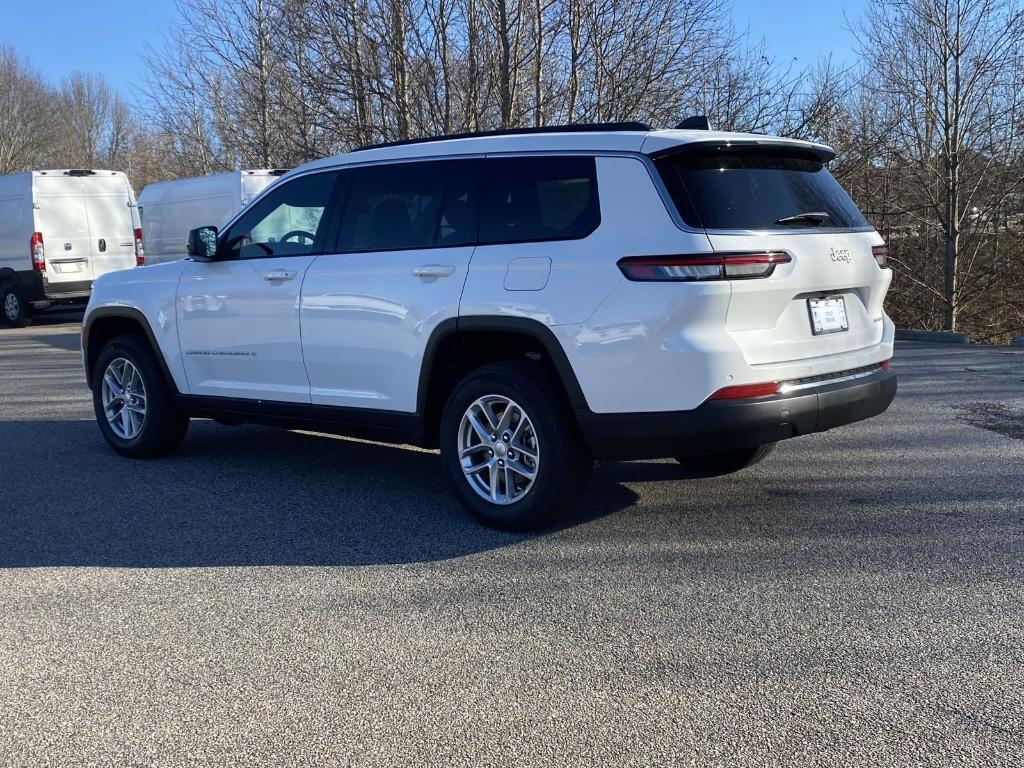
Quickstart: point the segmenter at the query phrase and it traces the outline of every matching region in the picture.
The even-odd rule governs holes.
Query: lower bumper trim
[[[895,372],[878,370],[874,375],[831,383],[825,382],[811,390],[752,400],[709,401],[690,411],[598,414],[587,410],[576,410],[577,419],[585,441],[596,460],[608,461],[698,455],[754,446],[830,429],[869,418],[885,412],[897,393],[897,378]]]

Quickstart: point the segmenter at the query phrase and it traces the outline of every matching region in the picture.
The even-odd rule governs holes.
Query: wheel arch
[[[93,367],[100,352],[109,341],[118,336],[131,334],[143,336],[151,347],[161,371],[173,393],[177,394],[178,390],[147,318],[142,311],[129,307],[101,307],[90,311],[82,329],[82,347],[87,385],[91,388]]]
[[[417,414],[421,416],[425,445],[434,446],[438,437],[441,413],[451,389],[467,372],[487,363],[524,357],[534,360],[544,367],[561,386],[561,393],[569,407],[574,411],[587,408],[585,396],[565,351],[549,327],[539,321],[528,318],[499,316],[459,316],[442,322],[432,333],[425,348],[417,392]],[[486,343],[501,341],[502,351],[490,352]]]

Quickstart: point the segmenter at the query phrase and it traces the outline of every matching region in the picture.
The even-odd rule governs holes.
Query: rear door
[[[817,155],[807,150],[736,146],[684,152],[658,160],[659,169],[686,223],[705,229],[715,252],[786,251],[792,260],[777,267],[769,279],[733,280],[726,326],[751,365],[789,362],[858,350],[880,343],[884,324],[882,303],[892,274],[878,265],[871,249],[883,242]]]
[[[87,208],[81,179],[64,175],[37,175],[35,179],[36,231],[42,232],[46,253],[46,276],[53,292],[60,293],[62,288],[72,291],[72,284],[80,283],[82,291],[93,278],[91,261],[92,245]]]
[[[132,268],[136,265],[135,253],[134,230],[137,225],[134,221],[135,212],[133,194],[126,178],[121,174],[109,175],[103,171],[94,176],[88,176],[81,179],[89,225],[92,279],[113,271]]]

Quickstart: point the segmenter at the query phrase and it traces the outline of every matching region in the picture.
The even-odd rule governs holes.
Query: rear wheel
[[[775,447],[775,443],[768,443],[759,446],[697,456],[687,457],[677,457],[676,461],[690,474],[697,477],[710,477],[728,474],[738,471],[758,463],[768,456]]]
[[[171,453],[181,444],[190,421],[178,411],[173,394],[148,343],[138,336],[120,336],[109,342],[100,353],[93,368],[93,398],[95,414],[102,433],[112,448],[120,454],[133,458],[153,458]]]
[[[440,438],[442,461],[448,478],[458,498],[471,513],[487,525],[507,530],[526,530],[546,526],[566,515],[581,497],[592,463],[560,398],[551,398],[554,387],[535,366],[510,362],[487,365],[467,375],[451,394],[442,417]]]
[[[15,283],[7,283],[0,290],[0,314],[7,325],[13,328],[25,327],[32,323],[32,308],[25,300],[19,286]]]

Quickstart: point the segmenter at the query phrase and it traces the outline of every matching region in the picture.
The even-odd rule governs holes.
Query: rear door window
[[[490,157],[485,161],[480,220],[480,244],[487,244],[584,238],[595,230],[600,221],[595,161],[593,157],[575,156]]]
[[[473,243],[476,237],[477,175],[478,163],[472,160],[425,161],[367,166],[354,169],[339,238],[338,251],[345,252],[388,251],[464,245]]]
[[[862,228],[871,226],[842,187],[815,156],[797,152],[768,152],[761,148],[756,150],[706,151],[683,152],[656,160],[656,165],[684,221],[690,226],[714,230],[780,230],[809,227],[827,229],[844,228]],[[807,213],[828,215],[804,219],[798,218]],[[791,217],[797,217],[789,223],[781,221]]]

